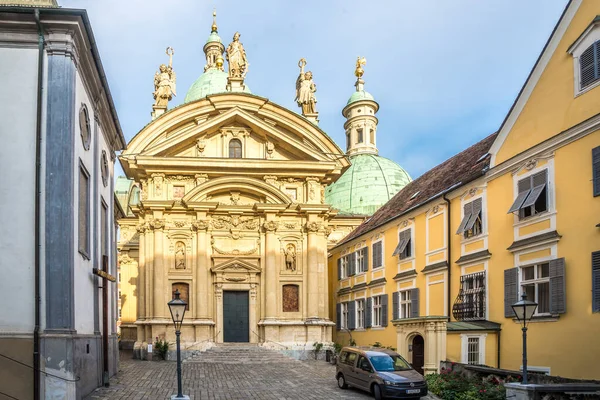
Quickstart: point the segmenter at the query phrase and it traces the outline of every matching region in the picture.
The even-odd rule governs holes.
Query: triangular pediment
[[[167,157],[229,158],[229,141],[238,139],[243,148],[244,158],[274,160],[331,161],[331,159],[321,151],[312,143],[300,134],[277,126],[273,121],[266,120],[239,107],[234,107],[215,115],[210,115],[205,119],[199,117],[195,118],[192,124],[184,124],[159,136],[138,154],[142,156]]]
[[[220,272],[231,272],[238,273],[243,272],[256,273],[260,273],[261,271],[260,267],[257,266],[246,260],[241,259],[237,258],[233,258],[216,265],[211,268],[211,271],[215,273]]]

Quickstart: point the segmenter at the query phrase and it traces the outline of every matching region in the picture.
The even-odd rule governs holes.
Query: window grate
[[[460,290],[452,309],[453,316],[458,321],[478,320],[485,319],[485,271],[461,276],[460,281]]]
[[[470,337],[468,338],[467,347],[468,345],[467,352],[467,358],[468,364],[479,364],[480,362],[479,358],[480,352],[480,339],[477,337]]]

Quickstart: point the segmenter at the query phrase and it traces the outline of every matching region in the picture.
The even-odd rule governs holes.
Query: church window
[[[172,299],[176,298],[175,297],[175,293],[178,289],[180,294],[180,299],[185,301],[187,303],[186,307],[186,311],[189,310],[190,303],[189,298],[189,284],[185,283],[173,283],[172,286]]]
[[[370,143],[374,145],[375,143],[375,133],[374,129],[370,128],[369,129],[370,139]]]
[[[283,312],[299,312],[299,285],[288,284],[290,285],[283,285]]]
[[[78,242],[79,252],[89,259],[89,253],[90,240],[89,236],[90,216],[89,196],[90,192],[89,183],[89,174],[82,164],[80,164],[79,172],[78,193]]]
[[[478,198],[474,200],[465,204],[463,208],[464,210],[464,215],[460,225],[456,233],[461,234],[466,238],[474,237],[482,233],[482,198]]]
[[[231,139],[229,143],[229,158],[242,158],[242,144],[240,140],[238,139]]]
[[[357,131],[357,143],[363,143],[364,139],[363,134],[363,130],[362,128],[358,128]]]
[[[518,212],[519,219],[523,219],[546,211],[548,210],[548,195],[547,187],[548,185],[547,170],[542,171],[525,178],[518,181],[518,195],[508,212]]]
[[[583,89],[600,79],[600,41],[596,41],[583,52],[580,57],[580,88]]]

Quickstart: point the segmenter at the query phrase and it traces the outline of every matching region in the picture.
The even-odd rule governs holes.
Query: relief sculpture
[[[186,267],[185,254],[186,254],[185,245],[183,242],[179,241],[176,243],[175,256],[175,269],[185,269]]]
[[[286,247],[283,251],[285,256],[285,260],[286,270],[295,271],[296,271],[296,250],[294,245],[290,243]]]
[[[282,295],[283,302],[283,312],[299,312],[299,285],[283,285],[283,297]]]

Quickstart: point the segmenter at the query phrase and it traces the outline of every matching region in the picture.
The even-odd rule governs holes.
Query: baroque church
[[[182,331],[183,351],[203,350],[216,343],[237,342],[258,343],[280,349],[284,346],[299,356],[316,342],[331,343],[335,325],[330,319],[333,294],[328,292],[328,247],[332,247],[412,180],[405,170],[392,161],[377,155],[377,101],[363,88],[364,59],[359,58],[356,65],[356,87],[343,111],[347,144],[345,153],[319,126],[311,72],[303,71],[307,61],[300,59],[296,98],[302,114],[298,114],[251,92],[245,81],[247,58],[238,32],[226,49],[219,34],[215,16],[205,47],[206,65],[202,74],[190,87],[181,106],[166,110],[176,81],[171,58],[168,65],[162,65],[156,75],[152,120],[129,143],[119,158],[127,177],[118,178],[114,192],[128,215],[119,221],[120,326],[122,347],[133,347],[135,357],[146,358],[148,347],[157,337],[172,341],[175,337],[167,304],[177,290],[188,304]]]

